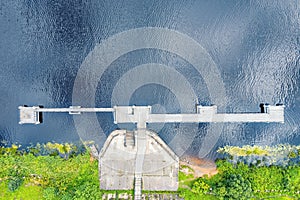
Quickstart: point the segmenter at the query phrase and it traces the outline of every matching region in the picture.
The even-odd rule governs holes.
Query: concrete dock
[[[114,123],[118,124],[121,123],[133,123],[137,124],[137,128],[140,129],[146,128],[146,123],[204,123],[213,122],[217,123],[228,122],[277,122],[284,123],[284,105],[275,105],[277,106],[264,105],[263,109],[259,112],[255,113],[217,113],[217,106],[196,106],[196,113],[167,114],[155,114],[151,113],[151,106],[116,106],[112,108],[83,108],[79,106],[72,106],[68,108],[42,108],[37,106],[31,107],[21,106],[19,107],[20,113],[20,124],[39,124],[40,121],[39,117],[41,113],[48,112],[67,112],[70,114],[80,114],[84,112],[110,112],[114,113]]]

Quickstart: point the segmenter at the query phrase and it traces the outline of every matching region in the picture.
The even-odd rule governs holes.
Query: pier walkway
[[[110,112],[114,113],[114,124],[125,123],[133,123],[137,124],[138,129],[142,128],[146,128],[146,123],[204,123],[213,122],[217,123],[232,122],[279,122],[284,123],[284,105],[278,105],[274,106],[266,105],[261,106],[261,112],[253,113],[217,113],[217,106],[196,106],[196,113],[165,114],[155,114],[151,113],[151,106],[116,106],[112,108],[83,108],[79,106],[72,106],[68,108],[44,108],[37,106],[30,107],[24,106],[19,106],[20,114],[20,124],[38,124],[41,122],[40,118],[42,113],[47,112],[67,112],[70,114],[80,114],[84,112]]]

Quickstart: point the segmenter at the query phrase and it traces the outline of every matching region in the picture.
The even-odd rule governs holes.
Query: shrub
[[[210,186],[206,183],[205,179],[201,178],[199,179],[193,183],[192,189],[192,193],[193,192],[197,194],[205,194],[209,192]]]
[[[251,184],[248,180],[243,178],[241,175],[237,174],[226,174],[221,182],[217,183],[216,189],[216,193],[220,199],[244,199],[248,199],[253,196],[252,195],[252,191]]]
[[[14,191],[18,189],[21,185],[23,181],[22,178],[18,177],[12,177],[8,182],[8,188],[10,191]]]

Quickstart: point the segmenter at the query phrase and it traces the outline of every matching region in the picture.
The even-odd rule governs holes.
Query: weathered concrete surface
[[[142,179],[142,190],[166,190],[175,191],[178,187],[178,181],[179,159],[175,154],[154,132],[147,130],[145,132],[146,137],[145,144],[145,152],[142,164],[142,172],[140,169],[136,169],[137,164],[136,163],[138,149],[137,148],[138,135],[137,132],[127,132],[124,130],[116,130],[110,134],[99,155],[99,165],[100,187],[102,189],[108,190],[119,189],[133,189],[135,173],[141,173]],[[130,141],[131,137],[135,141]]]
[[[135,200],[139,200],[141,199],[142,191],[142,178],[144,161],[147,147],[147,131],[144,127],[144,129],[138,129],[136,132],[138,137],[136,137],[137,141],[137,153],[136,155],[135,166],[134,189],[134,193],[135,197],[134,198]]]
[[[217,113],[217,106],[197,106],[196,110],[197,112],[193,114],[192,113],[170,114],[155,114],[151,113],[151,106],[118,106],[114,107],[115,109],[114,118],[116,124],[123,123],[137,123],[137,128],[142,127],[146,127],[146,123],[192,123],[225,122],[279,122],[284,123],[284,105],[273,106],[267,105],[265,108],[264,112],[252,113]]]
[[[39,124],[40,122],[39,116],[39,112],[37,112],[34,110],[40,108],[37,106],[29,107],[25,107],[21,106],[19,107],[20,113],[20,119],[19,124]]]
[[[181,114],[151,114],[151,106],[116,106],[113,108],[82,108],[79,106],[71,106],[68,108],[41,108],[37,106],[31,107],[19,106],[20,114],[20,124],[39,124],[39,114],[46,112],[69,112],[69,114],[80,114],[84,112],[114,112],[114,123],[118,124],[121,123],[137,123],[137,129],[145,129],[148,122],[149,123],[192,123],[215,122],[279,122],[284,123],[284,105],[279,105],[275,106],[265,105],[263,110],[259,113],[217,113],[217,106],[196,106],[196,113],[192,114],[191,113]]]

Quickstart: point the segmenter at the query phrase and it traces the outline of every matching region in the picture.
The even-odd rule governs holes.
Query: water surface
[[[0,103],[0,140],[25,144],[50,141],[65,142],[77,141],[79,137],[72,116],[62,113],[45,114],[43,125],[19,125],[17,107],[24,104],[31,105],[42,105],[46,107],[67,107],[72,105],[73,86],[78,70],[86,57],[97,45],[115,34],[136,28],[149,27],[159,27],[178,31],[192,38],[204,47],[215,63],[219,71],[226,90],[226,102],[221,109],[228,112],[248,112],[259,111],[258,105],[264,101],[271,104],[282,103],[286,105],[285,124],[265,123],[224,124],[221,135],[215,148],[224,144],[237,145],[253,144],[268,145],[283,143],[299,144],[300,104],[300,63],[300,5],[298,1],[215,1],[98,1],[94,0],[84,1],[80,0],[72,1],[36,1],[32,0],[14,1],[2,0],[0,6]],[[173,53],[156,49],[140,49],[121,56],[113,62],[99,79],[95,101],[97,106],[111,107],[114,87],[123,75],[135,67],[147,63],[157,63],[166,65],[176,70],[187,79],[197,96],[197,101],[205,106],[215,102],[210,98],[206,83],[201,76],[188,61]],[[180,112],[180,100],[165,86],[157,84],[147,84],[136,89],[130,99],[130,105],[154,105],[154,112],[164,112],[173,113]],[[185,135],[183,128],[179,129],[177,124],[167,124],[163,126],[156,124],[151,128],[159,130],[159,134],[168,144],[176,134],[181,134],[184,142]],[[199,124],[197,130],[197,135],[187,152],[196,156],[208,131],[212,125],[208,124]],[[106,135],[116,128],[111,114],[97,114],[98,120]],[[189,128],[186,124],[186,129],[187,133]],[[97,130],[90,134],[97,134]]]

